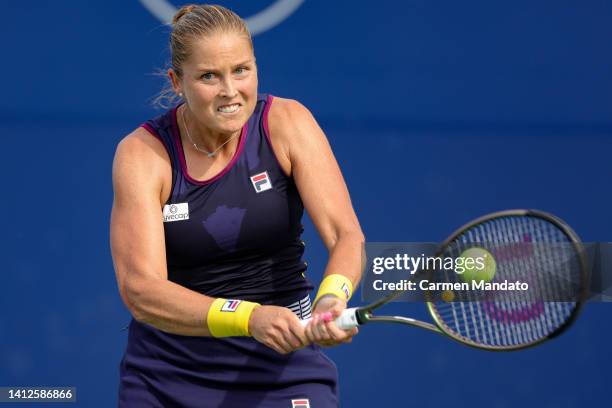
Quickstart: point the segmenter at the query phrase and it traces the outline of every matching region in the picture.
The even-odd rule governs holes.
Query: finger
[[[303,347],[308,344],[308,340],[305,335],[305,329],[301,321],[296,315],[289,311],[288,322],[288,327],[287,334],[290,336],[286,339],[294,346],[295,349]]]
[[[346,331],[339,328],[332,322],[328,323],[326,323],[325,326],[330,337],[332,339],[337,342],[340,342],[344,340],[348,337],[350,337],[350,331]]]
[[[295,348],[299,347],[299,341],[293,338],[293,336],[290,331],[290,323],[286,321],[276,328],[274,335],[274,339],[276,343],[286,353],[292,352]]]
[[[310,343],[316,342],[316,335],[314,331],[314,329],[316,325],[318,320],[318,316],[317,314],[313,314],[311,320],[307,325],[305,328],[305,333],[307,338]]]
[[[312,327],[310,323],[305,327],[304,332],[306,339],[307,337],[308,343],[312,343],[314,340],[312,332]]]
[[[351,343],[352,341],[352,339],[359,331],[357,327],[355,327],[353,328],[347,332],[347,337],[341,342],[344,343]]]
[[[315,315],[312,322],[311,323],[311,330],[313,335],[313,339],[318,342],[319,341],[324,340],[324,337],[321,329],[322,323],[321,316],[322,315],[319,314]]]
[[[280,354],[287,354],[287,353],[284,349],[278,342],[271,338],[265,342],[266,345],[274,350]]]
[[[284,341],[287,346],[291,347],[291,351],[293,351],[304,346],[300,335],[303,334],[303,328],[299,320],[296,315],[291,312],[287,310],[287,313],[284,317],[283,327],[280,333]]]
[[[345,331],[346,335],[345,339],[352,339],[357,333],[358,335],[358,331],[357,327],[355,327],[349,330]]]
[[[358,333],[358,329],[355,327],[349,330],[340,329],[336,326],[334,322],[325,324],[329,340],[324,340],[325,345],[336,345],[344,343],[351,342],[352,337]]]
[[[307,346],[309,343],[309,341],[306,335],[306,331],[304,327],[300,321],[297,321],[296,324],[295,324],[291,326],[291,330],[292,334],[296,337],[299,342],[301,347]]]
[[[282,354],[288,354],[295,350],[294,349],[289,343],[287,343],[284,339],[281,341],[279,341],[279,347],[281,348],[282,352]]]
[[[284,352],[284,354],[287,354],[292,352],[298,347],[294,347],[291,341],[292,340],[289,340],[286,332],[280,332],[278,337],[276,341],[278,341],[277,342]]]
[[[319,321],[320,321],[318,313],[317,315],[314,315],[312,320],[309,326],[309,329],[311,341],[315,342],[319,340],[320,335],[318,329]]]
[[[286,344],[290,346],[292,350],[290,351],[293,351],[303,347],[304,343],[302,341],[294,332],[295,329],[293,327],[289,327],[287,331],[283,332],[283,338]]]
[[[320,341],[324,341],[327,342],[336,340],[330,331],[330,325],[334,325],[333,324],[332,322],[326,323],[322,320],[317,326]]]
[[[312,328],[316,342],[323,342],[329,340],[330,338],[328,334],[326,329],[325,324],[320,317],[319,317],[315,325],[314,323]]]
[[[286,354],[292,351],[292,347],[290,343],[288,343],[284,336],[286,331],[279,327],[276,328],[276,329],[270,332],[268,337],[270,342],[276,346],[278,352],[282,354]]]

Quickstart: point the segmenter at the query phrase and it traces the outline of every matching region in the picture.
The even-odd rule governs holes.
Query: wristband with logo
[[[353,289],[351,281],[346,276],[338,274],[332,274],[325,277],[321,283],[314,302],[315,305],[320,298],[326,295],[333,295],[348,302],[352,295]]]
[[[249,320],[253,310],[260,304],[241,300],[217,298],[213,302],[210,307],[207,317],[207,325],[212,337],[249,336]]]

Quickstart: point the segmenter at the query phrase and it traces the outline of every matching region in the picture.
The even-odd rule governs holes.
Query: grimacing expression
[[[210,132],[219,133],[233,133],[240,130],[255,110],[258,82],[256,65],[253,51],[250,41],[242,35],[231,33],[217,33],[192,42],[191,54],[182,67],[182,78],[172,78],[175,90],[183,93],[192,114],[195,118],[200,128],[208,128]]]

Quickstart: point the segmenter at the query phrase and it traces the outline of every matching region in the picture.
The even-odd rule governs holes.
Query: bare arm
[[[281,165],[285,162],[285,167],[293,176],[305,206],[329,252],[329,258],[324,275],[341,274],[350,279],[354,287],[358,286],[362,271],[362,252],[364,237],[351,203],[348,191],[340,170],[325,135],[309,111],[296,101],[275,98],[269,114],[269,128],[277,144]],[[346,306],[346,302],[330,301],[325,302],[321,300],[316,306],[315,311],[333,310],[336,316]],[[340,331],[334,331],[337,336],[342,337]]]
[[[207,310],[214,299],[205,296],[169,281],[167,276],[164,235],[161,211],[163,185],[170,174],[170,165],[164,147],[144,129],[139,128],[123,140],[118,146],[113,165],[113,176],[114,198],[111,219],[111,247],[118,285],[122,298],[135,319],[151,325],[161,330],[182,335],[210,335],[206,325]]]
[[[193,336],[211,336],[205,321],[214,298],[205,296],[168,280],[166,261],[164,233],[161,209],[167,198],[171,181],[171,169],[167,154],[160,142],[143,129],[138,129],[122,141],[117,149],[113,166],[113,184],[115,193],[111,219],[111,247],[119,290],[123,300],[135,319],[170,333]],[[285,308],[270,306],[260,306],[255,308],[249,321],[250,332],[257,340],[281,353],[287,353],[308,344],[303,329],[294,313]]]

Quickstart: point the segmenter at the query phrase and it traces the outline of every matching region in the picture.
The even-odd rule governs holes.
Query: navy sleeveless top
[[[143,126],[163,143],[171,160],[172,170],[172,188],[170,197],[163,209],[168,276],[171,281],[208,296],[241,299],[267,304],[285,305],[290,301],[306,295],[313,287],[303,275],[307,265],[301,260],[305,247],[300,237],[303,230],[301,223],[303,205],[294,181],[283,172],[272,149],[267,130],[267,114],[272,100],[271,96],[259,95],[254,113],[243,127],[236,152],[228,165],[217,176],[205,181],[194,180],[188,174],[177,122],[177,107],[155,119],[146,122]]]
[[[273,97],[259,95],[254,113],[243,128],[236,153],[225,169],[212,179],[200,182],[188,176],[176,118],[176,108],[157,118],[146,122],[143,126],[163,143],[171,160],[172,170],[172,188],[170,197],[163,207],[168,273],[170,280],[200,293],[215,297],[229,297],[288,307],[303,317],[302,306],[312,286],[303,275],[306,265],[301,259],[304,247],[300,239],[303,205],[292,178],[285,175],[276,159],[267,134],[267,113]],[[119,407],[215,406],[220,407],[258,406],[281,407],[290,406],[292,399],[308,397],[317,407],[337,407],[337,369],[315,344],[283,356],[250,337],[217,338],[200,336],[183,336],[164,332],[132,318],[129,328],[127,347],[120,366]]]

